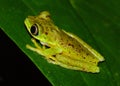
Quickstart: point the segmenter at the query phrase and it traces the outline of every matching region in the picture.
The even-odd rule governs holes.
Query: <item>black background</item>
[[[23,85],[28,84],[26,85],[41,86],[52,86],[49,82],[41,73],[31,61],[15,44],[10,40],[4,32],[0,29],[0,86],[7,86],[14,85],[18,86],[19,85]]]

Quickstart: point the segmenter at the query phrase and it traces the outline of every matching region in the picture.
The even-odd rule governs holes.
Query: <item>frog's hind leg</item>
[[[46,58],[48,62],[53,64],[57,64],[57,61],[55,57],[53,56],[47,56]]]
[[[97,73],[101,70],[98,69],[100,68],[95,65],[85,62],[84,61],[71,59],[69,56],[63,55],[59,55],[59,53],[56,57],[56,64],[62,66],[62,67],[74,70],[79,70],[88,72]]]

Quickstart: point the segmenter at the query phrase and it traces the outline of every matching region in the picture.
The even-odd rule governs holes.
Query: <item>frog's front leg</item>
[[[49,48],[41,47],[39,45],[36,41],[35,39],[31,39],[33,43],[35,46],[35,47],[30,46],[32,45],[27,44],[26,47],[31,50],[37,52],[39,54],[45,56],[48,60],[49,58],[50,57],[57,54],[62,52],[62,50],[60,48],[52,47]]]

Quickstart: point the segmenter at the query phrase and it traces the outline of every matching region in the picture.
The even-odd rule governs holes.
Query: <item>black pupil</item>
[[[33,25],[31,28],[31,33],[34,35],[38,35],[38,29],[37,25]]]

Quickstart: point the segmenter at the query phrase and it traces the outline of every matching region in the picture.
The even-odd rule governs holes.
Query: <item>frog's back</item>
[[[65,34],[67,33],[63,31],[61,32],[62,34],[60,38],[59,44],[61,47],[63,51],[63,54],[68,55],[70,58],[71,56],[71,59],[79,60],[91,63],[95,63],[97,66],[98,61],[99,61],[86,47],[77,40],[75,40],[77,39],[67,34]]]

